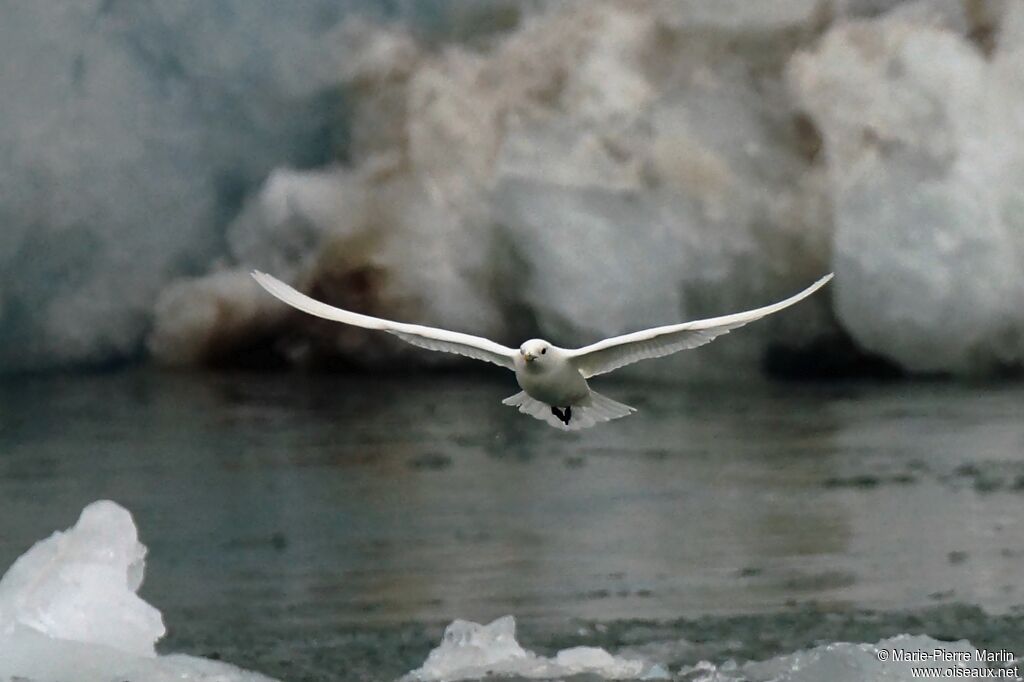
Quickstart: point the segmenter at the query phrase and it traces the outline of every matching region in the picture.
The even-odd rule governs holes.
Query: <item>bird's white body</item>
[[[533,339],[523,344],[512,360],[517,381],[523,391],[504,400],[503,404],[518,407],[521,412],[542,420],[557,428],[564,430],[577,430],[634,413],[635,409],[592,391],[579,368],[573,363],[571,351],[557,347],[542,339]]]
[[[700,346],[729,331],[793,305],[815,292],[833,277],[829,274],[798,294],[777,303],[750,311],[708,319],[663,326],[611,338],[577,349],[559,348],[542,339],[531,339],[516,350],[481,337],[424,326],[390,321],[337,308],[308,297],[269,275],[253,271],[253,278],[271,294],[293,307],[316,316],[370,329],[384,331],[422,348],[453,353],[493,363],[514,371],[522,392],[506,399],[502,402],[562,430],[576,430],[632,414],[636,409],[617,402],[590,389],[586,379],[644,359],[658,357]]]
[[[524,352],[514,358],[515,373],[518,384],[529,396],[550,406],[561,407],[583,405],[591,392],[586,380],[565,354],[564,350],[548,344],[542,340],[534,340],[523,345],[525,347],[531,344],[544,344],[545,355],[529,355]]]

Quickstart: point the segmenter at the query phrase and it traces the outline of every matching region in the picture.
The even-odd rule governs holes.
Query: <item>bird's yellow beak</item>
[[[531,353],[525,353],[524,357],[527,363],[534,361],[536,359],[536,355]]]

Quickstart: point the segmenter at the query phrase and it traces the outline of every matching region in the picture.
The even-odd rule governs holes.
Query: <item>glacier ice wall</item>
[[[138,3],[99,0],[12,5],[0,27],[5,112],[0,138],[0,370],[103,363],[150,352],[166,364],[194,364],[234,357],[253,345],[292,362],[452,362],[284,312],[245,279],[247,268],[260,267],[332,302],[376,314],[486,334],[511,344],[538,334],[569,346],[631,329],[758,306],[792,293],[832,268],[838,275],[829,293],[696,352],[631,371],[684,378],[755,371],[770,349],[835,351],[854,343],[911,371],[969,374],[1019,366],[1024,358],[1024,315],[1014,306],[1021,293],[1021,112],[1022,9],[1006,0],[910,2],[895,0],[785,0],[766,7],[746,2],[569,3],[507,0],[376,3],[296,0],[285,13],[274,3],[233,0]]]
[[[333,112],[324,99],[325,74],[332,72],[332,43],[313,33],[314,18],[336,3],[300,0],[287,12],[275,11],[272,4],[230,0],[143,4],[102,0],[58,0],[45,3],[11,3],[0,23],[0,43],[5,67],[0,74],[4,109],[0,141],[0,368],[15,369],[108,362],[137,353],[158,289],[172,276],[204,270],[221,249],[223,225],[246,189],[281,161],[319,162],[323,135]],[[324,71],[309,70],[309,64],[321,64]]]
[[[447,362],[394,344],[366,343],[366,333],[283,313],[243,277],[253,265],[290,279],[317,297],[365,312],[483,334],[514,344],[539,333],[564,345],[583,344],[611,334],[676,320],[720,314],[768,303],[798,290],[828,270],[830,235],[823,172],[805,163],[800,127],[784,99],[780,53],[786,53],[815,20],[815,3],[791,2],[769,17],[756,10],[717,11],[698,4],[566,4],[526,16],[518,27],[480,47],[450,43],[437,50],[397,27],[358,25],[345,34],[349,49],[344,80],[352,98],[351,156],[345,165],[305,171],[283,168],[274,172],[228,230],[229,253],[237,265],[172,285],[160,299],[150,348],[169,363],[203,361],[240,335],[223,318],[245,318],[265,330],[286,321],[281,351],[294,360],[341,354],[367,364],[411,353],[416,362]],[[769,342],[796,347],[835,331],[825,296],[694,355],[667,360],[687,376],[707,376],[729,359],[730,372],[755,369]],[[737,48],[776,64],[753,74]],[[634,370],[665,375],[665,365]]]
[[[172,278],[205,272],[224,251],[224,229],[247,195],[277,164],[320,165],[344,149],[344,97],[339,83],[346,58],[338,31],[343,19],[354,13],[457,29],[497,3],[436,2],[380,4],[363,0],[296,0],[285,5],[261,0],[191,0],[138,3],[118,0],[55,0],[47,3],[5,2],[0,29],[0,97],[4,101],[0,130],[0,371],[103,364],[138,355],[159,290]]]
[[[0,581],[0,679],[71,680],[78,682],[107,682],[113,679],[136,680],[143,682],[197,682],[216,679],[225,682],[271,682],[269,678],[239,670],[227,664],[185,656],[155,656],[155,644],[165,633],[161,613],[136,595],[143,579],[145,548],[138,540],[136,528],[129,512],[111,501],[98,501],[86,507],[74,527],[37,543],[14,563]]]
[[[764,660],[739,663],[730,660],[717,664],[706,661],[684,667],[674,676],[656,661],[611,654],[603,649],[585,646],[562,650],[549,658],[538,655],[520,646],[515,637],[515,621],[510,615],[486,625],[457,620],[446,628],[441,644],[431,651],[421,667],[407,674],[400,682],[454,682],[471,679],[513,677],[517,679],[561,679],[578,675],[596,679],[677,679],[702,682],[907,682],[927,676],[938,678],[977,677],[990,671],[978,655],[978,650],[966,640],[952,642],[940,641],[926,635],[900,635],[872,643],[833,642]],[[893,652],[947,652],[945,660],[906,661],[894,659]]]
[[[1020,190],[1024,174],[1024,9],[1019,3],[915,3],[875,20],[852,22],[832,28],[817,47],[794,58],[788,67],[791,87],[822,133],[827,161],[834,228],[835,309],[840,320],[862,347],[886,355],[912,372],[986,373],[1002,367],[1019,367],[1024,361],[1024,197]]]

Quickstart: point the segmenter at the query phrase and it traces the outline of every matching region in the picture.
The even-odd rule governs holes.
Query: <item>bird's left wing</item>
[[[774,304],[748,311],[725,316],[654,328],[607,339],[569,352],[570,362],[587,378],[612,371],[618,368],[644,359],[660,357],[680,351],[699,347],[732,330],[788,307],[809,296],[833,278],[830,273],[796,295]]]
[[[517,351],[487,339],[467,334],[419,325],[396,322],[352,312],[323,303],[303,294],[272,276],[254,270],[251,275],[266,290],[284,303],[315,316],[364,328],[378,330],[392,334],[413,345],[430,350],[447,352],[493,363],[514,371],[513,359]]]

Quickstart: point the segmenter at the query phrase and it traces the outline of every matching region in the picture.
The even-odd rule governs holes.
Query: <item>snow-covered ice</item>
[[[85,508],[75,526],[39,542],[17,560],[0,581],[0,680],[103,682],[126,679],[135,682],[271,682],[269,678],[222,663],[188,656],[156,656],[154,645],[166,633],[160,612],[136,595],[143,579],[146,548],[138,541],[136,528],[129,512],[111,501],[98,501]]]
[[[534,679],[549,679],[581,674],[595,675],[608,679],[669,679],[667,672],[659,666],[640,660],[619,658],[600,648],[592,647],[577,647],[560,651],[553,657],[547,659],[521,647],[515,637],[515,619],[511,616],[505,616],[485,625],[457,619],[446,628],[441,644],[431,651],[423,665],[406,676],[404,682],[450,682],[492,676],[515,676]]]

